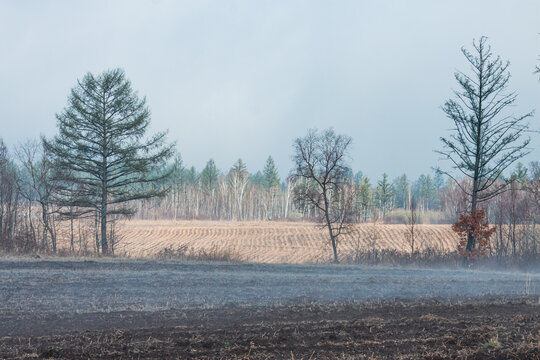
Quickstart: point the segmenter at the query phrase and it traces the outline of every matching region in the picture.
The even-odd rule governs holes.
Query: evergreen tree
[[[362,216],[364,221],[368,221],[370,219],[370,215],[373,204],[373,193],[367,177],[364,177],[360,183],[358,192],[357,197],[357,204],[361,210]]]
[[[276,187],[280,185],[280,180],[276,165],[272,157],[270,155],[266,162],[265,166],[263,170],[263,184],[264,188],[269,189]]]
[[[258,187],[258,186],[262,186],[264,177],[260,170],[250,176],[251,180],[251,183]]]
[[[380,210],[382,218],[384,218],[389,210],[392,208],[395,191],[393,186],[388,180],[388,175],[384,172],[382,180],[379,181],[375,193],[375,199]]]
[[[191,185],[192,185],[196,186],[199,181],[199,175],[196,170],[194,166],[192,166],[188,169],[184,168],[183,171],[183,176],[185,180],[185,182]]]
[[[512,179],[514,179],[517,181],[522,185],[526,183],[528,179],[528,174],[527,176],[528,169],[520,162],[518,162],[512,174]]]
[[[240,159],[238,159],[229,172],[228,177],[228,181],[231,189],[232,189],[235,201],[234,204],[233,219],[243,219],[243,208],[242,206],[245,193],[249,180],[249,174],[246,166],[244,162]]]
[[[359,171],[355,174],[354,179],[356,185],[360,185],[363,177],[363,175],[362,171]]]
[[[429,174],[423,178],[424,180],[421,185],[420,190],[420,195],[423,200],[424,204],[424,210],[428,210],[433,209],[436,199],[437,194],[437,190],[434,182]]]
[[[410,185],[407,178],[406,174],[404,174],[398,178],[394,180],[395,195],[396,201],[396,207],[401,208],[407,208],[409,204],[409,189]]]
[[[202,171],[200,175],[200,184],[203,192],[209,195],[217,188],[218,184],[219,171],[218,170],[213,159],[210,159],[207,163],[205,167]]]
[[[180,194],[185,181],[184,174],[184,170],[182,158],[179,152],[175,156],[171,167],[169,181],[169,185],[172,192],[174,216],[174,220],[177,220],[177,211],[180,199]]]
[[[165,144],[166,132],[159,133],[145,140],[145,136],[150,120],[150,112],[144,99],[139,98],[121,68],[103,72],[98,76],[88,73],[71,91],[67,105],[57,117],[59,134],[50,140],[43,139],[45,147],[51,154],[56,173],[56,178],[62,181],[60,205],[92,209],[100,219],[101,235],[101,249],[104,254],[110,250],[107,238],[107,217],[114,214],[129,215],[135,211],[125,204],[131,200],[144,199],[165,195],[166,189],[152,185],[167,177],[166,162],[173,154],[173,145]]]

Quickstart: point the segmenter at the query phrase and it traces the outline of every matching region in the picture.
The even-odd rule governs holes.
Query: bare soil
[[[451,305],[430,302],[426,303],[356,304],[337,304],[329,305],[311,304],[268,307],[247,307],[227,306],[214,309],[191,309],[148,312],[128,311],[107,313],[73,314],[28,318],[25,336],[4,337],[0,341],[0,357],[7,359],[17,358],[110,359],[172,358],[177,359],[415,359],[540,359],[540,306],[524,302],[488,302]],[[33,336],[33,332],[41,335],[48,326],[49,335]]]
[[[375,268],[332,266],[242,264],[214,264],[121,260],[86,261],[62,259],[0,259],[0,359],[56,358],[75,359],[366,359],[540,359],[540,274],[493,272]]]

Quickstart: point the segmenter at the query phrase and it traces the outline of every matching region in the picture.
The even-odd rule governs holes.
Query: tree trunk
[[[74,227],[73,210],[71,206],[70,209],[70,247],[71,253],[74,253]]]
[[[106,200],[104,203],[102,200],[101,217],[101,246],[102,254],[107,254],[108,252],[107,230],[107,214],[106,216],[107,207]]]
[[[332,225],[331,221],[329,217],[329,207],[327,195],[327,194],[325,190],[323,194],[324,198],[325,208],[324,213],[331,240],[332,248],[333,249],[334,263],[339,263],[338,255],[337,250],[337,243],[336,238],[333,232]]]
[[[98,229],[98,213],[96,209],[94,220],[95,232],[95,239],[96,253],[99,254],[100,252],[99,232]]]
[[[334,263],[339,263],[338,255],[337,250],[337,245],[335,236],[333,233],[332,227],[329,219],[327,214],[326,219],[327,217],[327,224],[329,231],[333,251]]]
[[[105,155],[103,159],[102,178],[101,201],[101,244],[102,254],[108,254],[107,228],[107,184],[107,159]],[[106,151],[104,148],[104,152]]]

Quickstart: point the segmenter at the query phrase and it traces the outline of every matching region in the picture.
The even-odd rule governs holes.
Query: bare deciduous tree
[[[21,195],[28,201],[30,205],[37,203],[41,210],[42,231],[41,246],[44,249],[50,248],[48,238],[50,236],[52,251],[56,252],[57,248],[55,232],[52,219],[53,215],[52,203],[54,190],[54,185],[51,177],[52,167],[47,154],[40,142],[30,140],[17,147],[16,154],[22,166],[24,173],[18,183]],[[31,215],[29,215],[31,227],[33,232]]]
[[[411,250],[411,255],[415,254],[415,246],[416,226],[418,221],[417,214],[417,207],[415,198],[411,197],[409,201],[409,209],[407,213],[407,236]]]
[[[350,176],[350,169],[347,164],[348,150],[352,140],[349,136],[336,134],[332,128],[319,133],[317,130],[309,130],[305,137],[297,138],[294,142],[294,154],[293,158],[295,165],[294,176],[301,180],[297,185],[294,191],[294,200],[300,207],[304,205],[315,208],[320,216],[320,221],[328,230],[333,252],[334,262],[338,263],[338,245],[340,235],[345,232],[354,219],[355,187]]]

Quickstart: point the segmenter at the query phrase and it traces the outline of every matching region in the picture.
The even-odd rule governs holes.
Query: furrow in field
[[[313,223],[295,222],[242,222],[210,221],[150,221],[134,220],[118,224],[119,242],[116,247],[120,253],[136,257],[153,256],[166,248],[175,249],[186,244],[195,251],[204,250],[230,251],[238,254],[247,261],[276,263],[282,262],[306,263],[328,261],[332,255],[327,230]],[[351,254],[357,249],[364,251],[370,249],[375,245],[381,250],[388,249],[408,252],[410,247],[406,225],[360,224],[354,227],[352,231],[342,236],[339,243],[340,254]],[[419,250],[431,248],[447,251],[455,250],[458,240],[450,225],[417,225],[415,230],[416,246]],[[67,230],[59,241],[60,246],[69,247]],[[89,236],[89,247],[93,247],[92,236]]]

